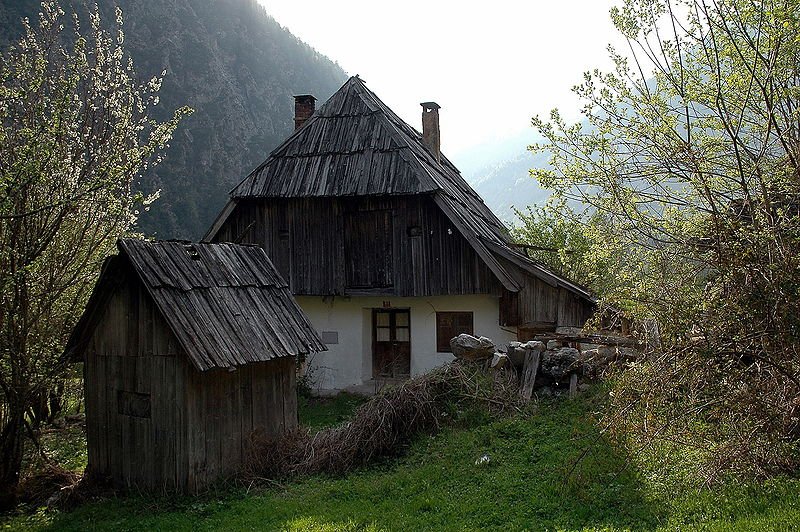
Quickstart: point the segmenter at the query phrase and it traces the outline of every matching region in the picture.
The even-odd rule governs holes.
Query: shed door
[[[373,313],[373,378],[403,378],[410,376],[410,309],[375,309]]]

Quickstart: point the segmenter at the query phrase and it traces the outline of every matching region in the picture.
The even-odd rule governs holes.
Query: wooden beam
[[[642,348],[642,343],[635,339],[623,337],[602,335],[568,335],[553,333],[543,333],[535,336],[534,339],[545,342],[549,340],[558,340],[566,342],[594,344],[611,345],[622,347]]]
[[[523,368],[523,376],[520,386],[520,395],[525,401],[529,401],[531,399],[540,361],[541,351],[537,350],[527,350]]]

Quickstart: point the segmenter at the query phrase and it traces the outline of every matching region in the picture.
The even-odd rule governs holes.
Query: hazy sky
[[[440,119],[443,152],[457,159],[491,141],[517,135],[529,125],[531,115],[547,115],[552,107],[558,107],[568,116],[577,116],[578,104],[569,89],[581,80],[583,72],[594,67],[608,67],[606,47],[609,42],[619,43],[608,15],[609,8],[622,0],[525,0],[465,1],[407,0],[396,2],[353,0],[324,1],[260,0],[272,16],[301,39],[339,63],[349,75],[358,74],[379,97],[415,128],[420,129],[421,102],[434,100],[442,106]]]

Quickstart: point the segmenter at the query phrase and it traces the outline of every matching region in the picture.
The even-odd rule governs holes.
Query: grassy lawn
[[[129,497],[89,504],[69,513],[44,512],[7,522],[6,527],[51,530],[278,530],[329,531],[348,530],[732,530],[800,530],[800,480],[781,478],[759,485],[729,485],[710,491],[656,492],[628,465],[625,457],[598,435],[591,413],[591,401],[541,403],[538,413],[528,418],[493,420],[476,413],[462,417],[461,425],[431,437],[419,438],[401,457],[340,478],[314,477],[258,491],[233,488],[195,498],[169,498]],[[338,420],[360,403],[355,397],[346,396],[303,405],[303,419],[316,428]],[[573,470],[573,464],[588,446],[588,454]],[[489,462],[477,465],[476,460],[486,453]]]

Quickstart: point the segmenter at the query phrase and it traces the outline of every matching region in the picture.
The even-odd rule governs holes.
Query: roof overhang
[[[587,288],[581,286],[569,280],[562,276],[550,271],[541,265],[507,246],[503,246],[490,241],[486,239],[482,239],[488,248],[494,253],[514,264],[525,271],[553,287],[562,287],[579,296],[596,303],[596,299]]]

